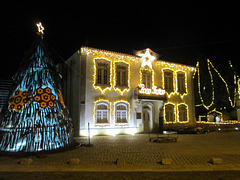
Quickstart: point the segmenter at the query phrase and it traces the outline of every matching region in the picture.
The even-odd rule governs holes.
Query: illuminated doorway
[[[143,132],[150,132],[152,129],[152,106],[147,104],[148,105],[144,105],[143,108],[143,114],[142,112],[143,116]]]

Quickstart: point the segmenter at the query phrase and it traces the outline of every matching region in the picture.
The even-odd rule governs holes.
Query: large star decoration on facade
[[[141,67],[145,67],[146,65],[150,67],[152,70],[152,61],[156,59],[156,57],[151,55],[150,50],[151,49],[147,48],[145,53],[143,54],[136,54],[141,57],[143,61],[142,60],[142,64]]]

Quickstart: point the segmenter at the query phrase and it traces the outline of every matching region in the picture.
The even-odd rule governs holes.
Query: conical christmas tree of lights
[[[9,100],[1,114],[0,119],[0,151],[21,152],[27,152],[48,151],[69,146],[71,142],[72,123],[67,110],[65,107],[60,88],[59,77],[48,55],[45,43],[43,39],[43,27],[39,22],[37,36],[32,46],[30,54],[23,62],[15,77],[15,84],[9,97]]]

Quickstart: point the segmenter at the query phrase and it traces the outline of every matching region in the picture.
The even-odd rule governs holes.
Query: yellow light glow
[[[106,135],[115,136],[119,134],[128,134],[133,136],[138,132],[138,128],[133,128],[125,127],[127,128],[122,127],[112,128],[113,129],[107,128],[106,129],[99,127],[95,127],[97,128],[91,128],[90,131],[90,138],[94,137],[92,136],[101,135]],[[88,130],[86,129],[84,129],[80,131],[81,136],[88,136]]]
[[[177,95],[181,97],[182,100],[184,96],[188,95],[188,91],[187,76],[187,72],[183,71],[185,70],[180,70],[178,69],[176,70],[172,68],[162,68],[162,85],[163,89],[165,89],[164,72],[164,71],[168,71],[172,72],[173,76],[173,91],[169,93],[169,92],[166,91],[167,97],[169,98],[174,95]],[[184,85],[185,83],[185,92],[183,93],[179,92],[178,89],[178,80],[177,76],[179,72],[183,73],[184,75],[185,81]]]
[[[221,112],[216,110],[216,108],[212,109],[214,110],[208,112],[207,115],[207,119],[209,119],[210,114],[215,112],[216,113],[220,114],[221,117],[220,122],[215,122],[218,123],[223,122],[222,115],[222,113]],[[208,121],[208,123],[209,123],[209,122]]]
[[[152,87],[155,86],[154,79],[154,70],[153,69],[145,68],[140,68],[140,84],[138,85],[143,84],[143,78],[142,80],[143,72],[143,71],[147,71],[151,73],[152,75]]]
[[[175,79],[176,85],[175,83],[176,88],[174,89],[176,89],[176,93],[181,96],[182,99],[184,99],[182,98],[188,94],[188,90],[187,86],[188,88],[187,83],[187,73],[185,71],[181,70],[177,70],[176,72],[175,70]],[[184,74],[184,78],[185,82],[184,81],[185,88],[185,92],[183,93],[179,92],[178,87],[178,80],[177,76],[179,72]]]
[[[176,123],[176,121],[177,117],[176,119],[177,116],[175,104],[171,102],[168,102],[164,104],[163,111],[164,123],[167,124],[171,124]],[[173,111],[174,117],[174,121],[172,122],[167,122],[166,117],[166,106],[170,104],[171,105],[173,105],[174,109],[174,113]]]
[[[174,124],[178,123],[180,124],[184,124],[189,122],[189,109],[187,104],[183,103],[178,103],[180,104],[169,102],[168,102],[164,104],[163,111],[164,123],[167,124]],[[173,111],[174,117],[174,121],[172,122],[167,122],[166,119],[166,109],[165,109],[167,105],[170,105],[168,104],[173,105],[174,109],[174,113]],[[179,118],[179,106],[182,105],[186,106],[187,120],[188,121],[180,121]]]
[[[118,91],[122,96],[124,93],[125,92],[129,92],[130,90],[130,63],[129,63],[122,61],[116,61],[115,63],[114,61],[113,69],[113,73],[114,71],[113,76],[113,82],[114,86],[113,86],[115,91]],[[116,63],[120,63],[118,62],[126,64],[128,68],[127,76],[128,80],[127,79],[128,85],[126,88],[121,88],[116,86],[117,82],[117,74],[116,69],[117,71],[116,64]]]
[[[232,99],[231,101],[230,93],[227,82],[226,82],[219,72],[217,70],[213,65],[211,61],[208,59],[208,62],[214,70],[218,75],[223,82],[226,88],[228,95],[228,99],[230,103],[230,105],[234,108],[235,107],[235,103],[233,103]]]
[[[124,61],[120,59],[107,59],[104,57],[98,57],[97,55],[97,57],[93,59],[94,68],[93,79],[93,85],[94,89],[99,90],[103,95],[107,90],[111,91],[113,89],[118,92],[122,95],[126,92],[129,92],[130,90],[130,63]],[[110,84],[106,86],[98,85],[96,81],[97,79],[97,65],[96,61],[98,60],[102,60],[106,61],[110,64],[109,81]],[[117,79],[116,76],[116,63],[119,63],[117,62],[125,63],[128,67],[128,72],[127,79],[128,77],[127,83],[128,81],[128,86],[123,88],[117,87],[116,84]]]
[[[94,103],[93,116],[93,121],[95,125],[106,126],[106,125],[109,126],[111,121],[111,102],[109,100],[105,99],[98,99],[100,100],[96,100]],[[95,108],[97,108],[97,104],[101,102],[107,104],[108,104],[109,107],[108,112],[108,123],[97,123],[96,120],[97,109]]]
[[[188,71],[196,72],[196,68],[194,67],[181,64],[174,63],[162,61],[157,61],[157,64],[163,67],[167,67],[167,68],[179,70]]]
[[[238,94],[240,94],[240,79],[238,79]],[[239,97],[240,97],[240,96],[239,95]]]
[[[214,83],[213,76],[211,70],[211,68],[216,72],[224,84],[226,88],[228,95],[228,100],[230,103],[230,104],[233,108],[235,107],[235,103],[231,100],[230,93],[227,82],[224,79],[221,75],[213,65],[209,59],[207,59],[208,70],[210,77],[211,84],[212,90],[212,100],[210,104],[208,105],[205,104],[203,99],[201,89],[200,76],[199,65],[199,61],[197,64],[197,69],[198,85],[198,91],[201,102],[201,104],[195,106],[203,106],[205,109],[210,110],[210,109],[214,104],[215,98]]]
[[[117,125],[124,125],[129,124],[130,120],[130,103],[128,101],[124,100],[118,100],[113,103],[114,107],[113,110],[114,108],[113,115],[115,122],[113,122]],[[127,112],[128,110],[127,119],[127,123],[116,123],[116,106],[118,103],[122,103],[127,104],[128,108],[128,109]]]
[[[238,121],[230,120],[228,121],[214,122],[199,121],[196,123],[201,124],[214,124],[215,125],[222,124],[226,125],[231,124],[239,124],[239,122]]]
[[[82,47],[81,49],[81,53],[86,53],[87,55],[91,55],[99,58],[103,58],[110,59],[116,61],[114,60],[129,61],[139,61],[140,59],[139,57],[126,54],[122,53],[115,52],[103,50],[87,47]]]
[[[36,24],[38,28],[38,32],[43,35],[44,34],[43,30],[44,32],[44,27],[43,27],[41,22],[40,22]]]
[[[201,119],[203,118],[207,118],[207,116],[199,116],[199,122],[203,121]]]
[[[94,66],[93,81],[93,87],[98,90],[101,90],[99,91],[103,94],[108,90],[110,91],[112,88],[112,64],[111,60],[110,60],[103,58],[94,58],[93,61]],[[109,71],[110,69],[109,76],[110,79],[109,80],[110,82],[108,83],[110,83],[108,87],[108,85],[106,86],[97,85],[97,65],[96,61],[99,60],[103,60],[109,62],[110,66]]]
[[[111,117],[113,112],[113,117],[114,124],[119,126],[122,125],[124,126],[129,124],[130,120],[130,103],[128,101],[124,100],[120,99],[122,100],[117,100],[113,103],[112,104],[109,100],[105,99],[99,99],[94,102],[93,117],[93,121],[95,125],[100,126],[109,126],[111,124],[112,120]],[[97,104],[100,103],[104,103],[108,105],[109,106],[108,113],[108,123],[98,123],[96,122]],[[116,106],[118,103],[122,103],[127,105],[128,109],[127,110],[128,114],[127,115],[127,123],[116,123]],[[113,107],[112,106],[113,104]],[[113,108],[113,111],[112,110]]]
[[[197,69],[198,83],[198,91],[200,99],[202,104],[200,106],[202,105],[205,109],[209,110],[209,109],[214,103],[214,91],[212,91],[212,100],[210,104],[208,105],[205,104],[203,99],[202,96],[201,90],[200,79],[199,65],[199,61],[197,64]],[[213,88],[213,82],[211,79],[211,85]],[[209,65],[208,67],[208,71],[210,69]],[[211,74],[210,77],[212,77]]]
[[[189,121],[189,110],[188,105],[184,103],[179,103],[181,104],[176,104],[177,111],[178,115],[177,122],[180,123],[188,123]],[[179,106],[180,106],[183,105],[186,107],[187,119],[187,121],[182,121],[178,120],[181,118],[179,118],[180,114],[179,115],[180,110],[179,112]]]

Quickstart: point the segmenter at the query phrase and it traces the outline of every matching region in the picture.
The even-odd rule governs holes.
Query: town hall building
[[[158,60],[158,55],[150,49],[146,49],[136,52],[136,55],[132,55],[86,47],[82,47],[68,59],[62,68],[63,94],[65,98],[65,102],[73,119],[75,136],[81,135],[88,136],[88,129],[90,129],[91,136],[95,135],[106,134],[114,136],[121,133],[128,134],[134,134],[140,132],[158,132],[168,128],[187,127],[196,125],[193,80],[193,75],[196,69],[191,66]]]

